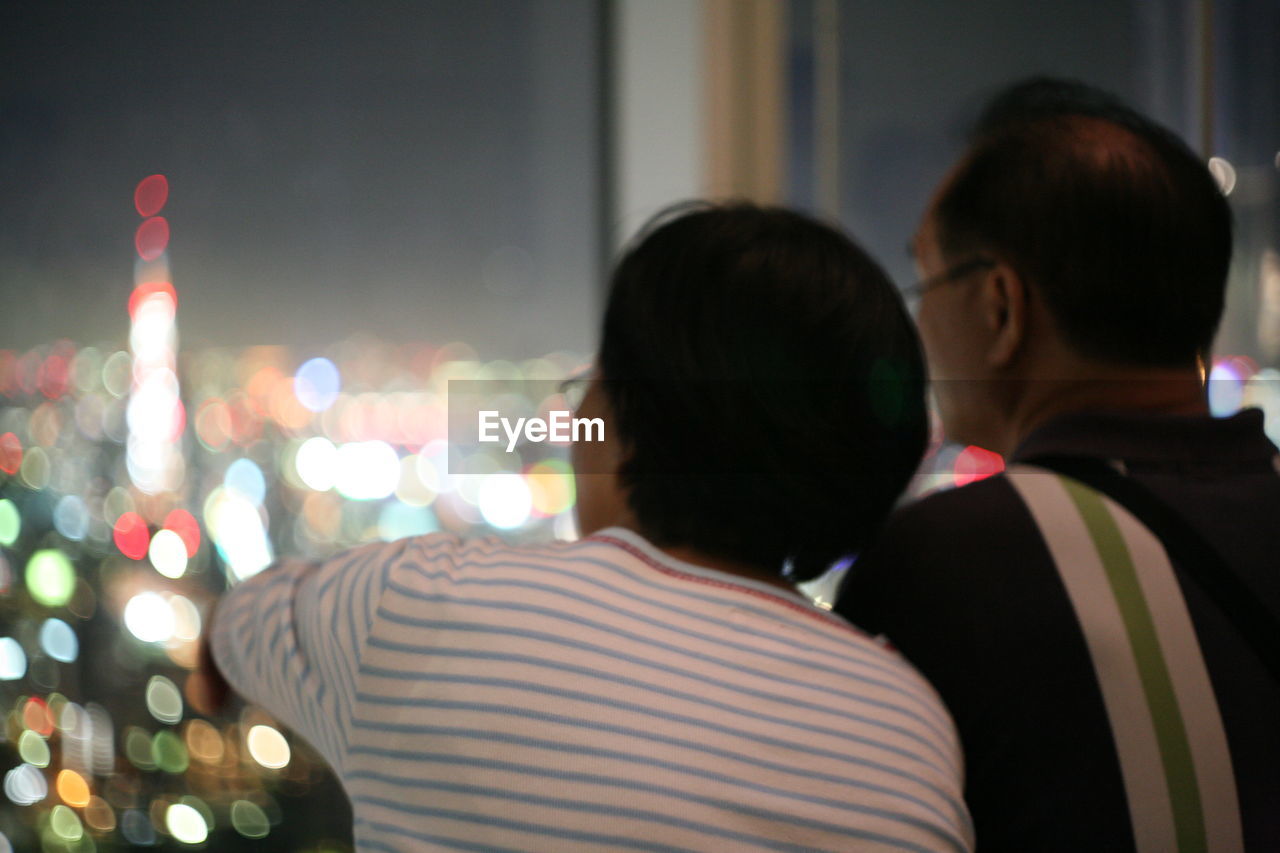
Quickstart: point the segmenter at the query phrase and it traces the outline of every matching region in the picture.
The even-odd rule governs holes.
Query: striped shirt
[[[674,560],[629,531],[613,528],[578,542],[513,548],[493,539],[464,541],[444,533],[364,546],[322,564],[283,563],[234,588],[220,606],[212,637],[215,660],[232,685],[308,739],[334,767],[352,801],[357,847],[369,851],[470,850],[782,850],[962,851],[971,849],[971,828],[962,801],[960,755],[950,719],[931,687],[903,660],[839,618],[773,586]]]

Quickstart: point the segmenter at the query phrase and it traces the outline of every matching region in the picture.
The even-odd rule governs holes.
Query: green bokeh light
[[[157,767],[167,772],[176,774],[185,772],[189,765],[189,757],[184,744],[173,732],[166,730],[157,733],[151,743],[152,759]]]
[[[50,750],[46,740],[34,731],[28,730],[22,733],[18,740],[18,752],[23,761],[36,767],[44,768],[49,765],[51,758]]]
[[[242,835],[249,838],[262,838],[268,835],[270,828],[270,823],[264,811],[257,805],[246,800],[237,800],[232,805],[230,811],[230,817],[233,827]]]
[[[61,839],[68,841],[78,841],[83,835],[83,827],[79,818],[73,810],[67,806],[59,804],[50,811],[49,823],[50,829]]]
[[[132,726],[126,733],[124,739],[124,752],[129,761],[136,767],[143,770],[150,770],[154,768],[152,741],[149,735],[141,729]]]
[[[21,531],[21,519],[20,514],[13,502],[4,498],[0,503],[0,545],[11,546],[17,541]]]
[[[29,592],[36,601],[48,607],[62,607],[69,601],[74,591],[76,578],[75,571],[68,558],[61,551],[53,549],[42,549],[32,554],[26,566],[26,582]]]

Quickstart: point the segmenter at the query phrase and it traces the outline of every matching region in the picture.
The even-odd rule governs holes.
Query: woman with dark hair
[[[359,548],[323,564],[284,563],[234,588],[221,605],[212,634],[213,658],[230,683],[306,736],[334,766],[353,803],[357,844],[361,850],[968,850],[972,838],[961,798],[959,750],[950,719],[931,689],[898,655],[796,593],[790,585],[865,545],[902,491],[925,449],[923,370],[915,334],[894,289],[877,265],[841,233],[798,213],[743,204],[699,205],[667,211],[627,250],[614,273],[596,370],[577,415],[604,422],[607,441],[574,445],[581,541],[522,547],[436,534]]]
[[[583,499],[578,514],[584,533],[615,523],[641,532],[656,545],[696,550],[702,557],[734,564],[737,572],[774,579],[782,569],[791,581],[812,579],[841,557],[859,550],[883,521],[917,467],[928,440],[922,360],[914,328],[895,289],[875,262],[841,233],[794,212],[778,208],[697,203],[677,206],[658,215],[641,233],[613,273],[598,362],[598,388],[585,400],[587,413],[616,424],[622,452],[600,459],[599,445],[576,446],[575,470],[614,476],[578,478]]]

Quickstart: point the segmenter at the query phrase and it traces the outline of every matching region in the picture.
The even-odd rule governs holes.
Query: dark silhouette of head
[[[991,100],[972,129],[971,147],[938,196],[933,209],[938,244],[950,260],[990,251],[1001,255],[1045,301],[1062,335],[1083,357],[1119,364],[1170,367],[1190,365],[1208,352],[1221,317],[1232,244],[1232,225],[1228,205],[1204,162],[1176,136],[1111,95],[1082,83],[1040,77],[1014,84]]]
[[[773,570],[789,562],[796,580],[815,575],[841,556],[859,549],[887,515],[916,469],[927,442],[923,363],[916,334],[893,284],[869,256],[838,230],[796,212],[744,203],[698,204],[673,207],[653,220],[622,257],[613,274],[598,360],[603,389],[624,447],[617,477],[641,532],[659,545],[678,545]]]

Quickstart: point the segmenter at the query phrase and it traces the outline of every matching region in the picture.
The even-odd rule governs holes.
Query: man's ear
[[[1004,263],[999,263],[985,277],[982,288],[984,322],[987,326],[988,344],[985,359],[988,367],[999,368],[1008,366],[1022,347],[1025,339],[1028,315],[1028,293],[1024,281],[1012,267]]]

